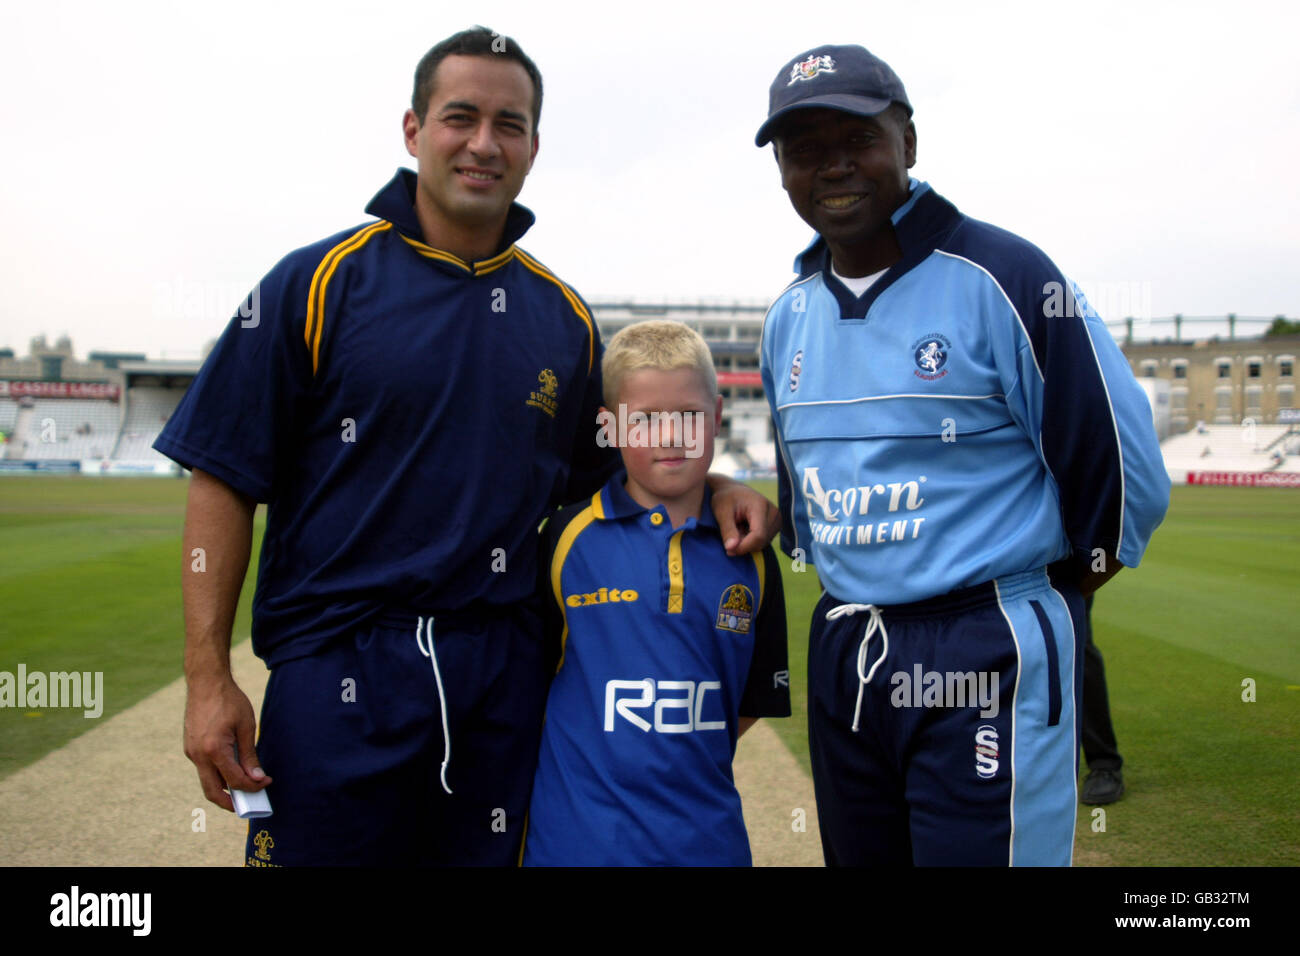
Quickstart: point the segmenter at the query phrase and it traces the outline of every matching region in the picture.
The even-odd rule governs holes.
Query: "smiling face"
[[[648,427],[627,429],[627,441],[620,449],[628,477],[626,489],[634,501],[649,509],[664,504],[676,528],[689,516],[699,517],[706,479],[713,456],[715,434],[721,425],[722,397],[712,395],[701,372],[695,368],[661,369],[643,368],[627,373],[619,389],[617,411],[630,417],[639,412],[659,425],[657,432]]]
[[[409,108],[402,120],[407,151],[418,160],[418,185],[416,207],[426,243],[469,259],[489,256],[496,250],[510,206],[519,193],[537,152],[538,138],[532,122],[534,89],[524,66],[512,60],[487,56],[451,55],[437,66],[425,118],[419,118]]]
[[[780,127],[774,139],[782,183],[800,217],[824,237],[832,252],[836,268],[846,276],[868,275],[886,268],[901,256],[890,217],[908,199],[908,170],[915,164],[916,140],[914,125],[892,109],[871,118],[830,109],[814,108],[795,111]]]

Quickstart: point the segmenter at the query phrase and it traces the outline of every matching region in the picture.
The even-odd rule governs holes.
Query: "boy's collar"
[[[648,509],[634,500],[628,493],[624,486],[627,479],[626,469],[620,469],[597,494],[600,506],[597,510],[596,518],[608,520],[634,517],[656,510],[667,511],[661,504],[655,509]],[[712,510],[711,500],[712,490],[706,482],[699,516],[696,520],[697,525],[716,529],[718,525]]]

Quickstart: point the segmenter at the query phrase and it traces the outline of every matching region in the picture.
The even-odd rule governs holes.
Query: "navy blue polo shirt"
[[[550,691],[525,846],[525,865],[750,865],[751,856],[732,768],[740,718],[790,715],[785,612],[780,573],[771,546],[756,554],[730,558],[724,550],[707,491],[700,519],[690,518],[675,531],[664,507],[646,509],[629,498],[620,472],[587,503],[567,508],[551,519],[543,535],[547,630],[559,635],[563,655]]]
[[[535,220],[529,209],[513,204],[499,251],[487,260],[468,262],[424,244],[414,207],[416,175],[402,168],[365,210],[379,219],[286,255],[261,282],[241,315],[233,319],[153,447],[185,467],[205,470],[269,509],[253,608],[253,648],[270,663],[302,655],[388,606],[427,612],[512,604],[529,596],[535,584],[537,525],[556,506],[590,495],[617,466],[617,454],[596,444],[596,415],[601,402],[600,340],[589,310],[576,293],[515,244]]]

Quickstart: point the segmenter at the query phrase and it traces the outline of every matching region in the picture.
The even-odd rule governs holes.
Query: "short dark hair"
[[[429,50],[421,59],[416,69],[411,105],[419,123],[424,122],[433,88],[434,78],[438,65],[449,55],[481,56],[485,57],[498,56],[515,61],[524,68],[531,80],[534,88],[533,117],[533,131],[537,132],[540,116],[543,92],[542,78],[537,67],[514,40],[482,26],[475,26],[445,39]]]

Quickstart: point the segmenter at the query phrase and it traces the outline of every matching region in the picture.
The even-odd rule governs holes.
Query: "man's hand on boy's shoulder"
[[[780,531],[781,521],[779,510],[763,495],[742,483],[721,475],[711,473],[708,479],[712,494],[712,507],[727,554],[734,556],[757,552],[769,544]]]

